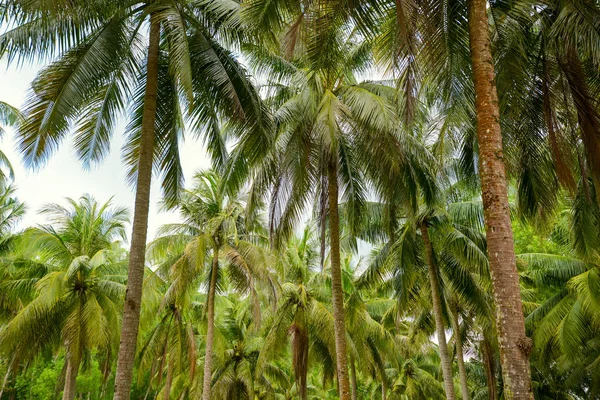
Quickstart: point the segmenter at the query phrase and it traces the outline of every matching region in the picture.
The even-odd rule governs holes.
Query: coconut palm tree
[[[290,238],[283,247],[276,266],[281,284],[279,303],[270,318],[263,345],[258,358],[256,369],[256,378],[263,374],[271,362],[291,355],[280,350],[287,347],[291,339],[292,355],[292,368],[296,385],[296,395],[303,400],[308,399],[308,374],[310,367],[309,355],[314,346],[320,350],[319,356],[313,359],[325,359],[331,362],[335,356],[335,347],[333,329],[333,319],[326,304],[330,301],[329,295],[324,299],[319,297],[321,280],[315,274],[319,266],[319,254],[314,237],[314,228],[309,225],[304,230],[302,236]]]
[[[183,193],[180,205],[180,212],[184,223],[166,225],[160,228],[159,237],[150,244],[149,251],[153,259],[165,257],[171,270],[170,275],[171,284],[166,297],[176,299],[199,284],[198,279],[204,278],[203,271],[207,272],[207,289],[206,309],[207,325],[204,368],[203,399],[210,399],[213,355],[213,343],[215,332],[215,297],[220,289],[219,283],[223,271],[221,264],[224,260],[229,271],[228,275],[236,289],[250,294],[255,312],[254,325],[257,330],[260,326],[260,305],[255,285],[257,281],[266,278],[268,274],[264,268],[268,255],[254,243],[260,242],[260,231],[252,231],[252,225],[246,225],[244,218],[246,214],[242,195],[237,197],[229,195],[225,192],[222,178],[214,171],[203,171],[196,174],[192,189]],[[208,253],[212,253],[210,263],[207,258]],[[205,262],[210,266],[206,269]]]
[[[53,224],[31,229],[24,234],[21,242],[23,261],[16,263],[12,279],[3,283],[10,290],[16,291],[15,296],[28,297],[27,290],[33,290],[32,299],[5,325],[0,334],[0,347],[13,363],[12,367],[13,373],[19,363],[34,358],[40,351],[57,345],[65,348],[66,370],[63,399],[73,399],[76,394],[75,383],[80,364],[89,358],[92,350],[101,349],[112,355],[119,339],[114,328],[120,326],[120,311],[125,290],[125,258],[114,240],[125,239],[124,226],[128,219],[128,213],[126,209],[111,206],[111,202],[100,204],[88,194],[78,200],[68,199],[70,208],[55,204],[46,205],[40,212]],[[38,275],[23,276],[23,272],[37,271]],[[32,264],[36,265],[35,269],[28,269]]]
[[[17,109],[5,102],[0,101],[0,139],[2,139],[5,132],[5,127],[13,127],[22,121],[22,116],[18,109]],[[0,180],[5,181],[7,178],[14,179],[14,171],[10,162],[4,152],[0,151]]]
[[[6,253],[9,249],[10,244],[15,237],[14,230],[26,211],[26,206],[15,196],[15,188],[16,187],[0,183],[0,254]]]
[[[107,1],[93,2],[76,1],[64,7],[51,3],[35,3],[17,1],[8,3],[6,12],[14,26],[0,37],[0,52],[5,53],[8,61],[58,58],[40,72],[32,85],[32,93],[24,108],[25,119],[18,132],[18,141],[25,163],[36,169],[54,152],[74,122],[75,152],[85,167],[102,160],[108,152],[111,137],[118,117],[129,106],[132,110],[123,157],[128,167],[128,178],[136,189],[136,195],[128,274],[128,286],[116,384],[116,398],[123,399],[129,397],[139,322],[151,179],[154,168],[161,177],[164,195],[172,203],[176,200],[183,177],[178,156],[178,146],[183,130],[182,114],[185,109],[196,132],[204,132],[211,155],[218,163],[225,147],[217,128],[219,116],[228,115],[248,126],[260,119],[261,111],[259,99],[243,69],[229,52],[221,45],[219,30],[226,25],[224,20],[212,16],[210,4],[188,1],[145,1],[123,4]],[[255,141],[260,136],[255,129]]]
[[[355,224],[366,200],[365,182],[372,182],[377,188],[390,187],[379,183],[378,179],[387,176],[379,171],[395,171],[410,163],[400,156],[393,103],[394,89],[376,82],[359,82],[357,76],[368,69],[369,42],[362,40],[356,31],[346,30],[328,10],[315,5],[300,9],[298,16],[286,13],[282,35],[287,31],[290,36],[290,48],[284,50],[266,47],[248,48],[250,63],[268,76],[268,98],[273,106],[277,137],[269,155],[264,158],[254,177],[254,193],[271,186],[270,226],[275,246],[291,233],[296,223],[312,199],[321,228],[322,252],[324,256],[326,232],[329,233],[329,255],[332,278],[332,297],[335,321],[337,370],[341,398],[350,398],[350,389],[347,367],[347,349],[345,333],[340,248],[339,211],[340,194],[348,210],[346,218]],[[251,152],[249,148],[239,147],[238,153]],[[260,6],[249,4],[249,9]]]
[[[388,24],[380,24],[384,33],[379,40],[389,48],[387,64],[395,68],[400,83],[417,77],[420,85],[415,90],[412,84],[397,85],[405,89],[405,98],[413,98],[415,92],[433,90],[433,95],[441,100],[442,108],[451,117],[443,129],[447,132],[457,128],[464,140],[465,160],[465,166],[478,173],[484,207],[490,267],[497,315],[497,324],[500,337],[504,382],[508,398],[532,398],[528,359],[530,342],[525,333],[508,200],[508,183],[502,144],[502,132],[500,124],[500,106],[497,93],[487,5],[486,0],[458,1],[448,4],[436,1],[419,4],[374,0],[371,8],[382,13]],[[477,120],[475,128],[468,120]],[[478,158],[473,158],[476,149]]]

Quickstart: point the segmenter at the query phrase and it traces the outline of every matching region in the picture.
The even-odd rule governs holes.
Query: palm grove
[[[123,134],[122,163],[136,197],[133,210],[86,195],[38,209],[43,225],[22,228],[27,199],[18,199],[10,160],[0,153],[0,398],[316,399],[600,399],[600,206],[596,188],[600,183],[600,4],[594,1],[280,0],[1,1],[0,55],[9,65],[42,64],[21,110],[0,102],[0,123],[14,133],[23,164],[35,171],[68,139],[83,168],[92,168],[107,156],[114,134]],[[212,165],[185,182],[178,152],[184,138],[202,142]],[[161,208],[178,211],[180,218],[160,228],[154,238],[147,235],[151,183],[162,187]],[[127,120],[124,132],[116,131],[120,120]]]

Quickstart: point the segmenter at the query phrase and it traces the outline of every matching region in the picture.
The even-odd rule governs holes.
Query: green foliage
[[[129,183],[136,182],[146,90],[146,31],[150,18],[160,26],[157,105],[154,132],[153,173],[161,182],[163,209],[178,212],[178,219],[162,227],[148,246],[132,398],[201,398],[206,377],[215,399],[337,399],[335,320],[332,298],[332,255],[339,251],[349,373],[357,399],[445,399],[444,364],[458,394],[475,399],[504,398],[501,365],[485,233],[485,214],[478,181],[479,163],[469,40],[468,1],[298,0],[16,1],[0,2],[0,55],[10,63],[43,62],[22,111],[0,101],[0,137],[12,127],[25,165],[36,170],[69,138],[75,155],[86,169],[105,159],[120,120],[127,120],[122,158]],[[488,6],[513,229],[527,333],[532,340],[530,359],[535,399],[600,399],[600,143],[600,9],[597,2],[542,2],[494,0]],[[78,398],[111,399],[126,281],[128,210],[86,195],[40,209],[44,224],[17,230],[27,206],[16,195],[15,179],[10,161],[0,152],[0,398],[60,399],[68,366],[74,367]],[[184,138],[202,140],[213,168],[196,173],[186,188],[179,155]],[[330,249],[332,201],[327,192],[339,184],[340,248]],[[207,349],[212,348],[212,367],[204,377]],[[209,319],[209,298],[214,298],[214,322]],[[216,329],[212,342],[206,339],[212,322]]]

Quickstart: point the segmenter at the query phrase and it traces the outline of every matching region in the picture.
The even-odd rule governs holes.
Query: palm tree
[[[491,50],[486,0],[472,0],[469,5],[469,38],[475,98],[475,112],[477,119],[477,132],[479,155],[479,170],[486,227],[486,237],[493,291],[496,305],[497,323],[506,399],[532,399],[533,395],[530,376],[529,357],[532,341],[526,336],[514,247],[514,243],[508,201],[508,185],[503,157],[502,136],[500,124],[500,112],[495,81],[494,63]]]
[[[248,313],[248,307],[236,297],[230,295],[228,299],[230,303],[222,312],[222,316],[218,328],[226,344],[223,354],[219,356],[219,362],[216,366],[214,376],[212,376],[215,396],[219,398],[246,399],[252,400],[256,398],[257,384],[261,382],[255,380],[255,373],[261,341],[257,336],[256,330],[252,329],[252,313]]]
[[[288,341],[291,337],[292,355],[292,368],[296,385],[296,395],[303,400],[308,399],[308,374],[310,367],[309,353],[316,346],[320,354],[313,359],[325,359],[331,362],[335,357],[335,347],[333,329],[333,319],[326,305],[330,300],[329,295],[324,299],[319,296],[319,285],[323,283],[319,276],[315,276],[319,263],[319,254],[313,238],[314,230],[310,224],[304,230],[300,237],[293,237],[288,240],[277,260],[281,290],[280,298],[276,309],[270,319],[263,344],[258,359],[256,369],[256,378],[263,374],[272,361],[290,356],[280,350],[287,347]]]
[[[18,223],[24,215],[26,211],[26,206],[19,199],[15,197],[15,187],[1,183],[0,184],[0,254],[8,252],[10,245],[15,237],[13,231]]]
[[[145,318],[152,319],[139,352],[138,382],[141,382],[144,376],[148,375],[148,387],[146,393],[146,398],[151,390],[156,376],[156,386],[160,389],[157,397],[170,398],[173,387],[183,388],[188,397],[193,389],[197,359],[196,337],[197,333],[195,327],[200,323],[203,309],[198,293],[188,291],[176,294],[169,290],[168,283],[157,277],[165,291],[158,307],[150,307],[154,315]],[[144,291],[150,291],[145,286]]]
[[[35,264],[33,271],[43,270],[42,275],[23,276],[22,272],[28,272],[27,268],[14,272],[12,280],[4,283],[6,287],[19,292],[13,295],[26,298],[28,289],[34,289],[33,298],[9,321],[0,334],[0,346],[13,363],[13,370],[17,367],[16,363],[31,359],[44,349],[59,344],[65,347],[66,369],[63,399],[73,399],[76,394],[75,383],[80,364],[88,357],[93,349],[100,348],[112,355],[118,338],[114,328],[119,326],[121,304],[125,290],[125,259],[114,240],[125,237],[124,225],[128,220],[128,213],[124,208],[111,207],[111,203],[99,204],[90,196],[85,195],[77,202],[69,198],[70,209],[54,203],[46,206],[40,211],[53,224],[31,229],[23,235],[23,260],[14,266]]]
[[[193,188],[182,195],[180,211],[184,223],[163,226],[159,231],[160,236],[150,244],[149,251],[154,259],[167,255],[171,261],[171,296],[179,296],[195,286],[205,267],[205,257],[207,252],[213,252],[208,273],[206,308],[207,325],[204,370],[203,399],[210,399],[213,355],[213,344],[215,332],[215,297],[219,289],[219,283],[221,275],[220,260],[224,259],[229,267],[230,277],[234,282],[237,289],[250,294],[255,312],[254,323],[257,329],[260,325],[260,308],[255,287],[256,280],[266,277],[261,265],[269,257],[255,243],[260,240],[260,231],[251,231],[252,224],[246,224],[244,220],[245,214],[243,196],[238,197],[229,195],[225,192],[223,179],[214,171],[204,171],[196,174]]]
[[[349,211],[347,216],[350,221],[356,222],[366,200],[366,181],[379,183],[376,177],[380,171],[396,171],[405,160],[392,153],[398,149],[394,109],[391,101],[394,96],[394,89],[376,82],[359,82],[356,76],[368,69],[369,42],[361,39],[357,33],[344,29],[338,18],[316,4],[303,7],[291,6],[290,12],[284,14],[284,30],[289,36],[289,49],[263,47],[248,48],[249,57],[254,68],[268,75],[268,96],[274,109],[275,124],[278,128],[276,140],[270,154],[263,159],[254,179],[254,190],[259,193],[267,187],[271,187],[270,226],[275,246],[283,242],[279,239],[289,236],[312,198],[321,227],[322,251],[324,255],[326,231],[329,231],[329,254],[332,279],[332,298],[335,321],[337,369],[340,397],[347,400],[350,396],[341,270],[339,212],[340,193]],[[262,6],[253,2],[248,5],[248,12],[254,12]],[[237,153],[252,152],[252,148],[240,147]]]
[[[224,37],[218,31],[228,25],[222,18],[211,15],[211,4],[189,1],[116,3],[108,1],[90,3],[78,1],[59,9],[57,5],[16,1],[7,5],[7,12],[15,26],[0,37],[0,52],[5,52],[8,60],[46,59],[58,55],[58,59],[41,71],[32,85],[33,91],[24,108],[25,120],[17,132],[20,148],[27,165],[36,169],[55,151],[73,122],[77,127],[74,133],[75,152],[85,167],[102,160],[107,153],[117,118],[128,105],[133,108],[123,158],[129,168],[128,177],[136,189],[136,194],[128,273],[128,288],[125,305],[115,392],[118,399],[125,399],[129,397],[139,322],[145,255],[150,188],[153,167],[162,176],[164,196],[172,203],[176,200],[183,177],[178,157],[178,144],[183,132],[182,109],[187,109],[193,129],[204,133],[211,154],[217,163],[222,162],[224,145],[217,129],[219,116],[227,115],[248,127],[259,120],[262,112],[259,99],[243,69],[218,40]],[[141,47],[147,36],[149,45],[142,51]],[[257,130],[253,128],[255,142],[260,136]]]
[[[458,125],[462,138],[477,137],[478,171],[468,161],[475,154],[473,141],[464,140],[465,166],[479,173],[484,208],[490,266],[500,340],[505,388],[508,398],[532,398],[528,359],[530,344],[525,332],[514,246],[508,203],[508,186],[502,144],[502,135],[500,123],[500,109],[495,81],[494,60],[492,56],[486,0],[460,1],[447,4],[432,2],[416,5],[395,1],[372,2],[372,9],[379,13],[387,24],[378,24],[384,31],[379,40],[389,49],[386,64],[396,68],[399,83],[414,82],[417,76],[423,80],[417,88],[411,84],[398,85],[405,90],[404,98],[409,99],[419,92],[433,91],[433,96],[440,99],[442,109],[450,117],[443,130],[449,131]],[[477,122],[476,129],[471,129],[473,116]],[[405,99],[404,104],[415,104]],[[383,32],[375,28],[375,34]]]
[[[13,127],[22,121],[22,115],[17,109],[5,102],[0,101],[0,140],[5,133],[4,127]],[[14,171],[10,162],[4,153],[5,152],[0,151],[0,180],[4,181],[7,177],[7,175],[4,169],[8,170],[8,179],[14,179]]]

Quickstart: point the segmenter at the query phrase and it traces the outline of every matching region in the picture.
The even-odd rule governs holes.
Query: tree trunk
[[[154,128],[155,124],[157,100],[159,43],[160,39],[160,25],[158,21],[153,21],[151,16],[147,65],[147,78],[145,92],[139,158],[132,237],[129,258],[127,288],[125,299],[119,351],[115,382],[114,400],[129,400],[130,394],[139,324],[143,282],[148,221],[150,193],[155,135]]]
[[[167,373],[165,385],[164,392],[163,396],[164,400],[169,400],[170,396],[171,386],[172,388],[173,370],[173,363],[171,359],[170,360],[168,356],[167,363]]]
[[[492,57],[486,4],[486,0],[471,0],[469,10],[469,32],[476,105],[478,148],[479,146],[479,170],[486,227],[486,234],[494,298],[496,306],[496,318],[499,340],[500,353],[506,399],[533,399],[530,374],[529,357],[532,341],[526,336],[520,291],[519,280],[514,250],[514,243],[508,204],[507,182],[503,157],[502,138],[499,120],[499,108],[495,82],[494,63]]]
[[[452,326],[454,333],[457,360],[460,380],[461,388],[461,392],[463,400],[469,400],[470,396],[469,393],[467,375],[464,360],[464,352],[461,333],[460,332],[460,326],[458,316],[458,311],[455,303],[452,303],[451,308],[451,312]]]
[[[485,336],[481,344],[482,346],[483,360],[486,372],[486,380],[488,391],[488,400],[498,400],[497,391],[497,384],[494,365],[493,360],[493,355],[490,343]]]
[[[67,360],[67,365],[65,381],[62,400],[71,400],[75,398],[76,392],[76,380],[78,372],[78,362],[72,362]]]
[[[339,392],[341,400],[350,400],[350,388],[347,365],[346,332],[345,327],[344,304],[340,255],[340,242],[338,204],[338,197],[337,166],[331,161],[328,166],[328,190],[330,233],[330,254],[332,289],[332,297],[334,321],[335,340],[336,352],[336,362]]]
[[[215,316],[214,309],[214,305],[216,286],[218,274],[218,248],[215,248],[212,264],[212,268],[207,301],[207,329],[205,355],[202,400],[210,400],[211,396],[211,387],[213,352],[214,330],[214,320]]]
[[[420,228],[424,245],[432,296],[433,310],[436,328],[443,377],[446,396],[447,400],[454,400],[455,396],[452,372],[452,363],[449,355],[443,321],[442,302],[438,272],[434,257],[433,250],[428,233],[428,229],[425,223],[421,223]]]
[[[308,355],[309,347],[308,334],[305,328],[304,320],[303,316],[304,310],[298,312],[297,320],[303,321],[299,323],[295,323],[293,329],[293,340],[292,344],[293,348],[293,364],[296,383],[298,391],[298,397],[302,400],[307,400],[307,385],[308,363]]]
[[[350,371],[351,391],[351,396],[352,400],[357,400],[358,393],[357,392],[357,382],[356,371],[355,360],[351,357],[350,364]]]
[[[10,380],[11,373],[13,368],[12,367],[14,364],[14,360],[11,359],[11,361],[8,366],[7,369],[6,373],[3,380],[2,386],[0,389],[0,399],[2,399],[2,397],[7,386]]]

